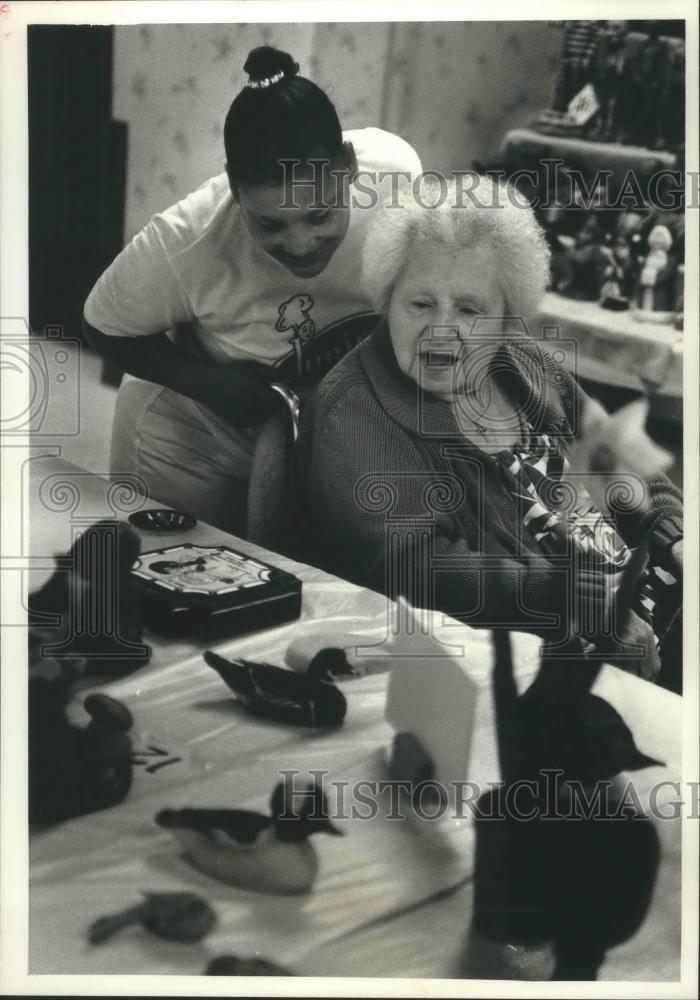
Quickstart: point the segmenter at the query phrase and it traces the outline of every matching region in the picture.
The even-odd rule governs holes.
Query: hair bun
[[[263,46],[251,50],[244,65],[244,71],[248,74],[250,81],[255,82],[272,77],[281,72],[287,77],[295,76],[298,72],[299,66],[289,54],[270,46]]]

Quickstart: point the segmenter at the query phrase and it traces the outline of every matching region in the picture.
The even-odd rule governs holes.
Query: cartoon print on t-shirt
[[[297,364],[297,373],[301,374],[303,369],[302,362],[302,344],[313,337],[316,331],[315,321],[308,315],[314,304],[313,298],[307,294],[296,294],[278,307],[279,317],[274,328],[281,333],[292,329],[292,335],[289,340],[294,350]]]
[[[370,333],[381,317],[372,310],[365,310],[360,312],[349,314],[319,329],[314,328],[313,334],[297,336],[301,331],[296,331],[295,337],[289,341],[294,348],[285,356],[276,361],[275,365],[281,379],[310,378],[318,381],[350,350]]]

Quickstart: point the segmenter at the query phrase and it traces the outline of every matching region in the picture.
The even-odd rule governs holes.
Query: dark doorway
[[[99,26],[33,25],[28,28],[29,163],[29,237],[30,325],[37,335],[47,326],[63,328],[67,337],[79,336],[83,305],[93,283],[122,247],[125,197],[126,123],[112,121],[112,84],[113,28]]]

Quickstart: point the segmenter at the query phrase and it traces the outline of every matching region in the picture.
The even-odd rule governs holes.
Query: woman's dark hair
[[[341,128],[334,106],[326,94],[312,82],[297,74],[299,67],[289,54],[268,46],[251,50],[244,66],[251,83],[269,80],[282,72],[282,79],[260,87],[245,86],[231,104],[224,126],[224,139],[228,174],[233,186],[247,186],[281,180],[279,159],[307,161],[312,157],[327,157],[333,161],[341,154],[343,140]]]

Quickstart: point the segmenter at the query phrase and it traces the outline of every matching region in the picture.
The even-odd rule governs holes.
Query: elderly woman
[[[387,210],[374,223],[365,247],[364,277],[384,320],[322,381],[317,398],[305,408],[301,441],[302,474],[320,562],[336,574],[392,595],[403,592],[416,606],[435,607],[476,626],[502,624],[552,637],[571,627],[585,638],[594,637],[632,546],[645,536],[661,576],[646,571],[626,638],[642,644],[644,653],[633,669],[652,677],[659,670],[652,625],[662,632],[675,605],[682,533],[682,495],[663,474],[649,479],[646,506],[617,515],[614,526],[596,510],[586,490],[576,490],[576,502],[561,510],[568,456],[581,429],[583,416],[603,409],[587,398],[571,375],[527,334],[526,321],[533,318],[548,281],[549,259],[544,237],[527,205],[487,178],[481,178],[469,199],[453,185],[422,194],[421,203]]]

